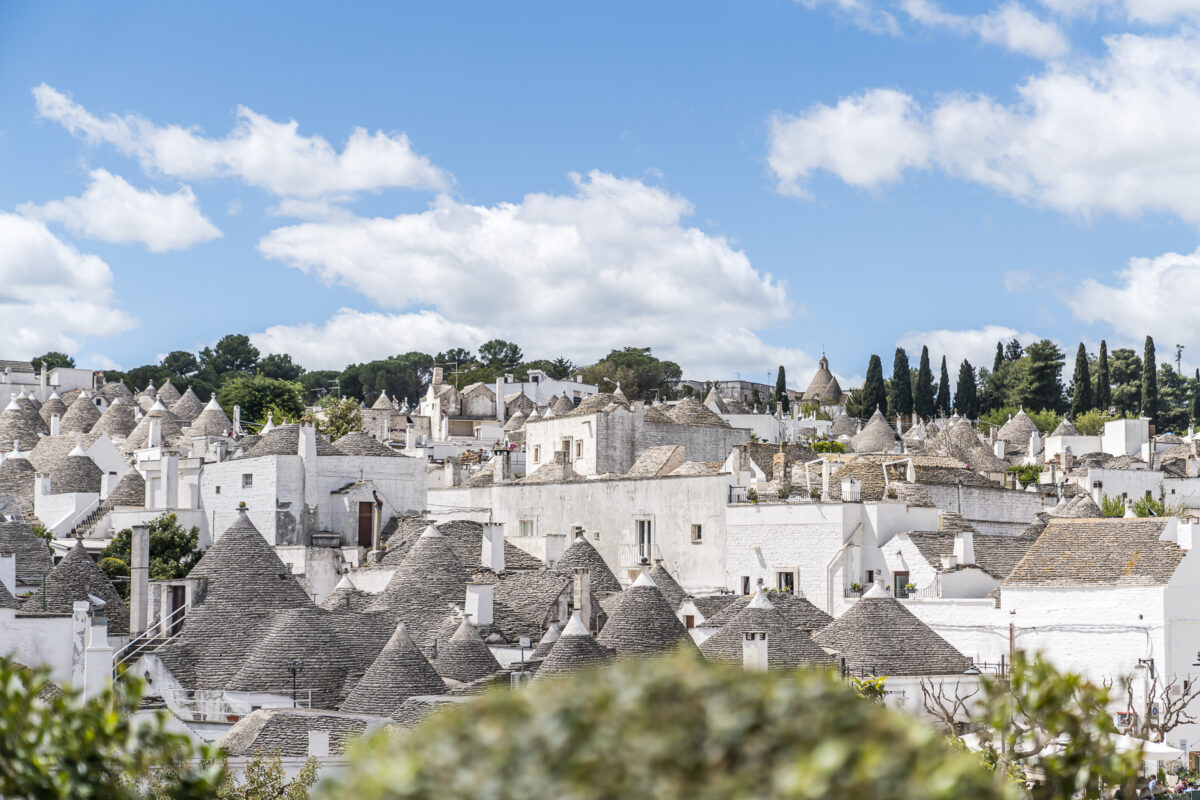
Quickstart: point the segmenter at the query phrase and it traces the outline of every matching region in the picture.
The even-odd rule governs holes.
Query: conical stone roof
[[[772,591],[768,591],[766,595],[769,602],[780,613],[798,630],[811,633],[824,628],[833,621],[832,617],[802,596]],[[751,598],[739,597],[706,620],[703,626],[719,628],[729,623],[741,610],[745,609]]]
[[[25,457],[9,453],[0,464],[0,495],[10,495],[15,497],[25,513],[32,513],[34,508],[34,482],[36,471],[30,462]],[[1,548],[0,552],[7,552]]]
[[[371,407],[372,410],[384,410],[389,411],[393,409],[392,404],[387,395],[386,391],[380,393],[379,397],[376,400]]]
[[[819,402],[828,385],[835,379],[828,367],[828,359],[823,355],[819,361],[819,367],[806,390],[802,396],[802,401],[807,402]]]
[[[533,659],[541,659],[546,657],[549,653],[554,644],[560,637],[560,630],[557,623],[552,623],[537,645],[531,657]]]
[[[613,653],[594,639],[576,613],[571,618],[563,632],[553,644],[534,676],[534,680],[542,680],[559,675],[602,665],[612,661]]]
[[[678,609],[688,594],[662,565],[660,560],[649,572],[650,577],[663,595],[672,609]]]
[[[122,452],[131,453],[136,450],[145,448],[149,446],[150,423],[151,419],[155,418],[160,420],[160,441],[162,445],[167,445],[176,440],[184,434],[180,421],[163,406],[156,401],[156,405],[143,417],[139,420],[122,445]]]
[[[830,434],[835,438],[844,435],[852,435],[856,433],[857,427],[855,418],[846,412],[838,415],[831,426]]]
[[[500,670],[500,666],[489,648],[483,641],[470,619],[464,617],[453,634],[448,640],[439,642],[436,656],[432,661],[432,665],[441,677],[467,683],[494,674]]]
[[[590,572],[590,583],[592,591],[598,594],[605,593],[620,592],[622,587],[620,583],[597,550],[582,536],[578,536],[575,540],[564,552],[553,568],[558,572],[569,575],[577,568],[588,568]]]
[[[731,617],[727,623],[700,645],[701,653],[711,660],[738,665],[744,663],[743,642],[746,632],[767,632],[768,667],[775,669],[791,669],[808,665],[832,663],[833,658],[814,642],[808,634],[798,629],[774,607],[764,591],[759,590],[752,601]]]
[[[703,402],[703,405],[718,413],[724,414],[729,412],[728,407],[718,393],[715,384],[710,389]]]
[[[21,602],[14,597],[9,591],[2,581],[0,583],[0,608],[7,609],[11,609],[15,610],[21,608]]]
[[[644,572],[622,595],[609,617],[598,638],[599,643],[615,650],[619,656],[647,656],[669,652],[681,646],[690,651],[696,651],[694,642],[658,588]]]
[[[334,588],[320,603],[321,607],[330,610],[340,610],[363,611],[375,597],[371,594],[358,590],[345,574]]]
[[[86,551],[81,541],[77,541],[66,557],[46,575],[44,604],[40,587],[23,603],[22,610],[28,613],[42,613],[71,614],[74,601],[89,601],[89,594],[99,598],[106,604],[100,609],[93,607],[93,611],[103,613],[109,620],[109,631],[115,634],[127,634],[129,630],[129,614],[126,606],[109,579]]]
[[[408,552],[383,590],[376,596],[369,609],[373,611],[390,611],[407,626],[416,641],[423,644],[428,642],[447,613],[451,604],[462,604],[465,600],[467,573],[446,539],[436,527],[430,525]]]
[[[203,411],[205,407],[194,392],[189,386],[177,401],[169,405],[170,412],[185,425],[190,425]]]
[[[1016,414],[1003,425],[997,433],[997,438],[1004,440],[1010,448],[1015,448],[1022,452],[1027,452],[1031,435],[1039,433],[1037,426],[1022,408]]]
[[[54,568],[48,545],[45,540],[33,533],[31,526],[23,521],[8,522],[0,520],[0,553],[16,555],[16,577],[20,583],[37,583]],[[4,466],[0,465],[0,475]],[[11,462],[7,459],[5,465]]]
[[[503,431],[510,432],[520,430],[526,421],[527,417],[523,412],[517,411],[510,417],[503,427]]]
[[[822,647],[838,651],[838,655],[845,659],[847,667],[854,671],[873,671],[877,675],[906,676],[961,674],[970,667],[972,661],[959,652],[877,584],[830,625],[812,637]]]
[[[561,396],[553,403],[552,408],[557,416],[565,415],[575,410],[575,405],[565,394]]]
[[[215,393],[202,411],[189,426],[193,434],[222,435],[228,430],[232,428],[232,423],[217,401]]]
[[[39,415],[48,427],[53,415],[57,415],[61,418],[66,413],[67,407],[57,393],[53,392],[39,410]]]
[[[13,441],[17,442],[20,450],[28,452],[37,444],[39,437],[36,428],[30,422],[14,398],[7,405],[4,410],[0,412],[0,448],[7,452],[13,445]]]
[[[347,697],[342,706],[343,711],[391,716],[406,699],[417,696],[444,694],[447,690],[446,684],[409,636],[404,623],[400,623],[387,644]]]
[[[665,413],[668,418],[676,424],[685,425],[705,425],[715,427],[730,427],[729,423],[709,408],[690,397],[686,397],[668,408]]]
[[[91,433],[106,433],[114,440],[127,438],[138,425],[132,404],[116,398],[111,403],[92,428]]]
[[[169,407],[181,399],[181,395],[169,379],[157,390],[156,398],[165,406]]]
[[[138,508],[145,508],[145,494],[146,486],[144,478],[136,469],[131,468],[120,480],[107,499],[112,504],[118,506],[130,506]]]
[[[1064,417],[1051,434],[1053,436],[1078,436],[1079,432],[1067,417]]]
[[[893,452],[896,448],[899,438],[894,429],[888,424],[878,407],[863,429],[853,436],[851,444],[855,453],[866,453]]]
[[[99,494],[104,473],[84,451],[81,445],[77,445],[59,465],[50,472],[50,494],[54,495],[74,493]]]
[[[60,432],[64,434],[75,433],[89,433],[91,429],[100,418],[101,413],[94,403],[91,394],[84,390],[75,398],[63,416],[61,423]]]
[[[117,381],[105,382],[96,393],[105,398],[110,403],[116,399],[120,399],[132,407],[136,404],[133,393],[130,390],[123,382]]]
[[[362,431],[355,431],[344,435],[333,443],[338,450],[347,455],[364,456],[401,457],[401,454]]]
[[[37,433],[49,434],[48,426],[42,419],[39,412],[40,406],[35,400],[25,395],[22,391],[16,398],[16,402],[30,424]]]
[[[285,696],[290,693],[292,677],[288,667],[289,661],[304,661],[297,677],[297,686],[304,692],[298,698],[311,701],[311,708],[334,709],[340,704],[343,686],[357,664],[352,651],[340,646],[339,621],[333,613],[316,607],[287,609],[273,619],[227,686],[228,691],[272,693]]]

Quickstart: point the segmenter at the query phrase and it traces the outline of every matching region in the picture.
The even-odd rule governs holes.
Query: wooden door
[[[370,502],[360,502],[358,505],[358,546],[371,547],[372,543],[373,504]]]
[[[171,585],[170,613],[172,614],[182,607],[186,604],[186,586],[180,585]],[[173,636],[179,633],[183,624],[183,614],[173,618],[169,635]]]

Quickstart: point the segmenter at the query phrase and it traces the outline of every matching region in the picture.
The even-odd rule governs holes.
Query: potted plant
[[[914,595],[918,587],[913,582],[907,582],[904,587],[906,593],[906,597],[910,597]]]
[[[850,590],[856,595],[861,594],[862,590],[862,584],[855,582],[849,585]]]
[[[777,494],[780,500],[785,500],[789,497],[790,493],[789,489],[785,487],[781,487],[777,490]]]
[[[758,503],[758,493],[754,488],[750,488],[747,492],[746,496],[747,500],[751,503]]]

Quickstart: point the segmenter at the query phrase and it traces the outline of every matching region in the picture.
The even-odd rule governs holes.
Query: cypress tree
[[[1092,396],[1090,373],[1085,345],[1080,343],[1077,352],[1073,378],[1073,390],[1071,406],[1071,414],[1075,417],[1085,413],[1094,407]]]
[[[862,406],[861,413],[864,419],[871,417],[877,407],[886,418],[888,411],[888,403],[886,390],[883,378],[881,361],[878,355],[871,355],[862,390]]]
[[[968,360],[964,360],[960,366],[955,396],[955,405],[959,414],[970,419],[977,419],[979,412],[979,401],[975,374],[974,369]]]
[[[935,403],[932,373],[929,360],[928,347],[923,345],[914,396],[914,409],[921,418],[928,419],[934,415]]]
[[[913,407],[911,372],[907,355],[905,349],[898,347],[895,352],[893,371],[890,387],[889,402],[891,413],[906,418],[911,418]]]
[[[1200,369],[1196,369],[1196,384],[1194,389],[1191,407],[1191,415],[1192,423],[1196,425],[1200,425]]]
[[[993,374],[999,371],[1004,360],[1004,353],[1003,344],[999,341],[997,342],[996,351],[992,372]]]
[[[1152,337],[1146,336],[1143,360],[1142,387],[1142,415],[1148,418],[1151,424],[1155,424],[1157,416],[1158,396],[1156,358],[1154,344]]]
[[[946,358],[942,357],[940,377],[936,401],[937,410],[944,416],[949,416],[951,407],[950,385],[949,380]]]
[[[1095,393],[1094,394],[1094,405],[1103,412],[1107,412],[1112,402],[1108,355],[1106,341],[1102,340],[1100,344]]]
[[[780,365],[778,369],[776,388],[776,397],[783,415],[788,415],[790,412],[790,398],[787,392],[786,385],[786,377],[784,365]]]

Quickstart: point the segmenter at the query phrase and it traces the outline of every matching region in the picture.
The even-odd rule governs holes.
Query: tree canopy
[[[242,419],[251,423],[265,423],[268,411],[278,409],[288,419],[299,418],[304,412],[303,387],[299,383],[256,375],[251,376],[241,375],[223,385],[218,392],[218,402],[230,417],[235,404],[241,407]],[[276,416],[274,421],[278,423],[283,421]]]
[[[47,370],[58,368],[74,368],[76,363],[74,358],[58,351],[50,351],[31,360],[31,364],[35,372],[40,372],[43,364]]]
[[[674,362],[659,359],[653,356],[649,347],[627,347],[620,350],[613,350],[601,360],[582,371],[583,381],[599,386],[600,391],[612,392],[618,383],[629,400],[643,400],[654,399],[656,391],[664,400],[673,397],[674,387],[682,378],[682,369]]]
[[[189,531],[180,525],[175,514],[168,513],[155,518],[149,525],[150,562],[148,571],[150,580],[171,580],[185,577],[204,554],[199,548],[199,528],[194,526]],[[101,565],[110,576],[114,574],[128,575],[131,564],[132,529],[127,528],[118,532],[109,544],[101,553]],[[128,583],[119,581],[116,585],[123,596],[128,596]],[[115,560],[117,564],[105,563],[108,559]]]
[[[895,352],[892,375],[889,387],[889,406],[892,413],[909,419],[913,412],[913,404],[911,370],[906,352],[903,348],[898,347]]]
[[[935,410],[935,401],[932,370],[931,369],[928,348],[923,346],[914,391],[914,410],[923,419],[931,418]]]
[[[877,354],[870,357],[862,389],[861,402],[861,414],[863,418],[869,418],[878,409],[886,417],[888,413],[888,399],[882,372],[881,360]]]

